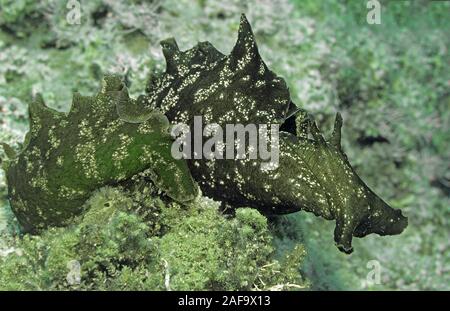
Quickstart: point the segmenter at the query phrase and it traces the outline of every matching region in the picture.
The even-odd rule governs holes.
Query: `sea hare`
[[[113,78],[95,98],[75,96],[72,111],[67,115],[50,110],[39,100],[30,106],[31,131],[24,150],[6,164],[11,205],[21,224],[28,229],[42,228],[49,225],[60,225],[79,212],[79,208],[92,191],[106,184],[113,184],[126,179],[143,170],[150,169],[158,186],[174,199],[186,202],[196,196],[196,187],[191,177],[198,183],[203,194],[234,207],[253,207],[267,214],[283,214],[304,210],[329,220],[336,220],[334,238],[338,248],[347,254],[352,251],[352,236],[361,237],[371,233],[382,235],[400,234],[407,225],[407,218],[398,210],[393,209],[366,186],[351,166],[340,145],[342,118],[337,113],[334,131],[329,141],[324,139],[312,118],[292,102],[286,82],[269,70],[261,58],[248,20],[242,15],[237,42],[230,55],[223,55],[207,42],[202,42],[190,50],[180,52],[174,38],[161,42],[167,65],[165,72],[150,79],[147,95],[131,101],[119,80]],[[202,116],[203,123],[215,123],[225,128],[226,124],[253,124],[257,126],[279,124],[281,128],[279,139],[279,166],[271,169],[263,169],[262,159],[188,159],[184,161],[171,158],[170,147],[172,140],[167,136],[168,120],[174,125],[181,122],[192,127],[196,116]],[[9,155],[14,152],[7,147]]]
[[[298,125],[294,131],[280,133],[279,140],[280,151],[278,168],[271,170],[261,169],[261,160],[239,159],[224,160],[190,159],[189,164],[191,172],[204,194],[234,207],[245,206],[253,207],[267,214],[283,214],[304,210],[329,220],[336,219],[334,238],[339,249],[349,254],[352,250],[352,236],[362,237],[368,234],[391,235],[401,233],[407,225],[407,219],[400,211],[392,208],[369,189],[352,168],[340,146],[342,119],[337,113],[334,132],[329,142],[323,138],[314,122],[303,110],[299,110],[291,101],[288,88],[284,80],[269,70],[261,58],[250,25],[242,14],[237,43],[229,55],[225,56],[207,42],[202,42],[190,50],[180,52],[174,38],[161,42],[166,60],[166,71],[159,78],[151,80],[149,87],[151,99],[168,117],[173,124],[181,122],[193,127],[194,116],[202,116],[204,123],[216,123],[224,129],[226,124],[280,124],[282,131],[284,125],[292,120],[296,112]],[[312,133],[313,139],[308,139],[308,132]]]
[[[166,117],[158,111],[141,107],[145,97],[134,100],[128,97],[127,91],[120,78],[113,76],[106,76],[103,81],[102,90],[94,97],[82,96],[75,92],[70,113],[62,113],[46,107],[40,96],[29,106],[30,130],[26,137],[23,149],[18,155],[14,155],[12,149],[7,147],[10,159],[4,163],[8,185],[10,202],[13,211],[25,231],[36,232],[49,226],[59,226],[67,224],[73,216],[79,214],[84,203],[96,189],[106,185],[112,185],[130,178],[145,169],[154,183],[173,199],[183,202],[195,198],[197,189],[184,160],[175,160],[171,155],[172,139],[169,132],[169,123]],[[142,115],[138,117],[133,115],[135,111],[142,111]]]

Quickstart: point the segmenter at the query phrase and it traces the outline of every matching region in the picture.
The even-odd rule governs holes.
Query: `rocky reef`
[[[266,214],[284,214],[304,210],[336,222],[334,237],[338,248],[345,253],[352,253],[351,239],[373,233],[381,235],[400,234],[407,225],[407,218],[379,198],[359,177],[348,161],[340,143],[342,119],[337,113],[333,135],[327,140],[323,137],[312,117],[292,103],[285,81],[269,70],[261,58],[250,26],[246,18],[242,16],[236,45],[227,57],[205,41],[186,51],[180,51],[174,39],[164,40],[162,45],[167,64],[165,73],[151,77],[146,94],[135,100],[129,98],[126,88],[117,77],[106,77],[101,92],[92,98],[75,94],[71,111],[67,114],[54,111],[46,107],[40,97],[29,107],[31,127],[23,148],[17,155],[8,147],[10,159],[4,163],[12,208],[24,230],[35,232],[50,226],[62,226],[81,213],[83,204],[95,190],[107,185],[133,183],[132,176],[147,171],[151,181],[166,195],[179,202],[188,202],[197,196],[197,183],[203,194],[233,207],[252,207]],[[232,124],[278,125],[282,128],[279,137],[279,166],[273,170],[261,169],[261,159],[197,159],[177,160],[172,157],[170,150],[173,141],[169,134],[169,127],[181,122],[193,127],[194,116],[202,116],[205,123]],[[288,122],[295,126],[287,127]]]

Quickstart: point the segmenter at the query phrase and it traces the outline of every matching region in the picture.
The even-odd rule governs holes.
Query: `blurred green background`
[[[391,237],[370,236],[354,242],[355,252],[349,256],[339,253],[334,244],[332,235],[334,224],[305,213],[298,213],[270,219],[275,248],[280,255],[300,241],[305,246],[307,257],[300,270],[310,280],[312,289],[380,289],[384,290],[397,289],[450,289],[450,143],[450,59],[449,52],[450,30],[450,1],[381,1],[381,25],[369,25],[366,20],[367,0],[292,0],[260,1],[167,0],[163,1],[113,0],[81,1],[80,24],[69,24],[66,18],[74,17],[69,1],[0,0],[0,141],[17,146],[27,130],[27,105],[36,93],[41,93],[49,106],[66,112],[69,108],[73,90],[92,95],[97,90],[102,74],[114,72],[124,75],[133,95],[143,94],[150,71],[164,69],[164,62],[158,41],[172,36],[176,38],[181,49],[188,49],[200,41],[209,41],[224,53],[228,53],[235,43],[240,14],[245,12],[253,28],[262,57],[270,68],[285,79],[290,88],[293,102],[314,114],[324,131],[331,131],[335,111],[340,111],[344,117],[343,147],[356,170],[371,188],[395,208],[401,208],[409,218],[409,226],[402,235]],[[6,228],[13,220],[8,207],[3,171],[0,171],[0,230],[6,234]],[[381,267],[380,284],[367,283],[372,260],[378,261]]]

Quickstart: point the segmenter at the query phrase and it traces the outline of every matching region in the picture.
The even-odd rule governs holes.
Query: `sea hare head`
[[[351,240],[353,236],[362,237],[372,233],[383,235],[393,235],[401,233],[406,227],[408,223],[407,218],[398,210],[392,208],[378,196],[361,180],[349,162],[346,155],[342,150],[340,141],[341,135],[342,118],[338,112],[333,133],[329,141],[325,141],[318,129],[315,122],[311,121],[311,131],[316,144],[315,161],[319,167],[314,170],[316,178],[323,186],[331,213],[336,222],[334,237],[337,247],[342,251],[348,253],[352,252]]]

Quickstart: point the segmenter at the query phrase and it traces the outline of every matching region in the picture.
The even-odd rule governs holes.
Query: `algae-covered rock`
[[[189,203],[187,208],[176,202],[153,204],[160,199],[154,196],[138,197],[131,191],[116,187],[105,187],[94,192],[85,204],[86,211],[69,226],[44,230],[38,235],[27,234],[10,242],[13,251],[0,258],[0,290],[212,290],[302,289],[309,285],[301,275],[298,268],[304,258],[304,250],[299,246],[279,261],[275,259],[271,236],[266,218],[254,209],[238,209],[236,217],[230,218],[220,213],[219,203],[201,197]],[[147,210],[157,215],[154,219],[162,230],[152,230],[148,224]]]
[[[101,91],[93,97],[74,94],[72,106],[68,114],[47,108],[40,96],[29,106],[30,128],[22,150],[15,156],[11,148],[5,147],[11,159],[4,164],[8,185],[11,207],[25,231],[35,232],[48,226],[60,226],[68,223],[71,218],[81,212],[81,207],[93,191],[105,185],[119,183],[147,169],[152,180],[165,194],[174,199],[183,202],[193,199],[197,192],[196,186],[190,175],[187,165],[183,160],[175,160],[170,153],[172,141],[169,132],[169,123],[166,117],[158,111],[147,109],[143,106],[145,96],[136,100],[130,99],[124,85],[118,77],[108,76],[104,78]],[[134,115],[137,110],[142,111],[138,118]]]

